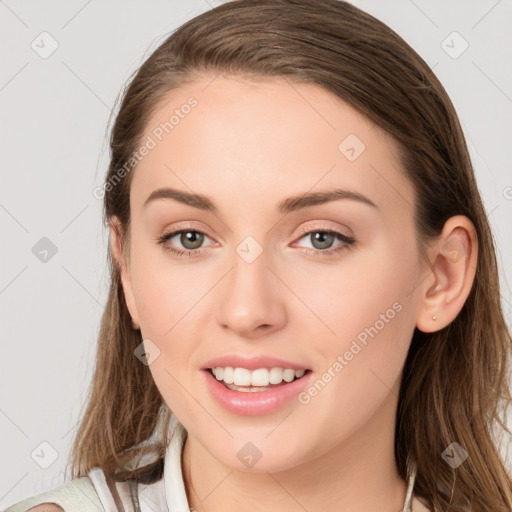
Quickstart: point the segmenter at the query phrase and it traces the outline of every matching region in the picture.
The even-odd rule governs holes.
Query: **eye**
[[[336,253],[349,249],[356,242],[355,239],[335,230],[324,228],[323,227],[308,231],[302,230],[300,239],[310,239],[312,248],[304,247],[306,254],[316,256],[331,256]],[[209,238],[206,234],[200,230],[193,228],[182,228],[184,229],[175,230],[165,234],[158,238],[157,242],[166,250],[178,257],[193,257],[199,255],[202,251],[205,238]],[[179,243],[184,249],[174,247]],[[337,245],[332,245],[336,241],[341,242]],[[171,245],[170,243],[174,238],[177,238]]]
[[[205,238],[210,238],[203,232],[196,229],[183,229],[177,230],[165,234],[158,238],[158,243],[162,245],[164,249],[178,256],[192,257],[198,254]],[[177,242],[185,248],[183,249],[176,248],[166,242],[171,242],[173,238],[177,238]]]
[[[301,239],[309,239],[311,242],[312,248],[305,247],[306,253],[315,256],[328,256],[348,249],[355,243],[355,239],[335,230],[320,228],[316,228],[318,229],[306,231],[303,229]],[[336,240],[341,243],[333,247],[333,244]]]

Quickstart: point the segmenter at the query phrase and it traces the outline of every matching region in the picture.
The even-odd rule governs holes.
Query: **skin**
[[[407,483],[398,476],[393,450],[396,408],[403,366],[415,327],[428,333],[442,328],[455,319],[470,291],[476,269],[477,243],[473,225],[465,216],[449,218],[438,241],[429,247],[430,265],[422,262],[416,245],[413,221],[415,191],[397,163],[394,139],[330,92],[311,84],[291,84],[281,79],[251,81],[237,77],[208,76],[171,93],[149,121],[145,137],[193,95],[199,103],[135,168],[130,190],[131,223],[130,258],[121,255],[117,219],[112,219],[111,250],[120,265],[127,306],[144,339],[150,339],[161,351],[149,368],[164,399],[189,432],[181,463],[190,507],[199,511],[218,512],[228,510],[297,512],[307,510],[357,512],[402,510]],[[403,308],[306,406],[295,400],[273,414],[245,417],[225,411],[208,393],[199,370],[208,359],[227,353],[264,354],[299,362],[320,377],[346,351],[359,333],[372,325],[397,301]],[[310,191],[328,190],[336,187],[359,192],[373,201],[378,209],[346,198],[282,215],[275,206],[286,197]],[[198,257],[175,257],[156,242],[158,237],[173,230],[190,228],[206,232]],[[143,203],[153,190],[166,186],[208,195],[220,210],[215,215],[169,199],[157,199],[144,209]],[[355,238],[357,243],[338,253],[315,258],[306,249],[326,251],[344,244],[335,238],[323,250],[312,234],[301,234],[299,228],[315,232],[330,229]],[[337,148],[348,134],[355,134],[367,147],[352,163]],[[261,245],[261,255],[249,265],[235,250],[249,234]],[[236,456],[247,441],[257,446],[263,457],[249,469]],[[176,235],[166,244],[184,250],[194,246]],[[447,257],[446,247],[459,249],[457,258]]]

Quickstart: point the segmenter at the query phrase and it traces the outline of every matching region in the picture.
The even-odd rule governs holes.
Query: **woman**
[[[92,391],[73,447],[71,482],[7,509],[14,512],[36,505],[37,510],[124,510],[223,510],[426,511],[503,511],[512,509],[512,484],[491,434],[511,398],[506,379],[506,359],[512,345],[500,304],[498,274],[492,237],[459,121],[445,90],[425,62],[388,26],[348,3],[337,0],[231,1],[192,19],[177,30],[143,64],[124,93],[111,138],[111,162],[103,189],[106,225],[110,233],[111,288],[102,323]]]

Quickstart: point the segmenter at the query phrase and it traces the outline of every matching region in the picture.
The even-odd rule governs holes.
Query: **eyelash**
[[[299,239],[301,239],[308,235],[321,232],[334,235],[337,240],[343,242],[343,244],[327,250],[320,250],[308,248],[304,248],[307,254],[317,257],[328,257],[348,249],[355,244],[356,240],[337,231],[323,228],[317,228],[312,230],[302,230],[299,234]],[[200,253],[201,249],[184,250],[180,249],[176,249],[166,244],[166,241],[178,234],[186,232],[194,232],[205,236],[209,236],[204,232],[195,228],[184,228],[164,234],[158,238],[157,243],[161,245],[167,251],[178,257],[182,257],[189,258],[194,257]]]

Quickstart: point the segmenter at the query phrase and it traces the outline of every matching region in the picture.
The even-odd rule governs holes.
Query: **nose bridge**
[[[275,277],[268,267],[272,265],[269,248],[264,248],[253,236],[246,236],[236,247],[231,260],[231,271],[223,286],[220,307],[220,315],[219,322],[244,336],[250,336],[251,332],[263,325],[276,327],[283,320],[284,312],[279,296],[278,288]]]

